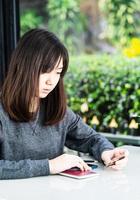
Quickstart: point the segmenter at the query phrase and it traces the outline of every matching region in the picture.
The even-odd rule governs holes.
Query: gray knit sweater
[[[49,175],[50,173],[48,160],[54,158],[63,154],[63,150],[65,145],[71,149],[87,153],[88,152],[93,155],[93,157],[99,161],[101,161],[101,153],[105,150],[114,148],[112,144],[105,138],[97,133],[91,128],[84,123],[81,118],[68,108],[66,113],[64,119],[56,125],[48,126],[43,126],[42,123],[43,109],[40,109],[34,122],[26,122],[18,123],[11,120],[8,115],[4,110],[2,105],[0,102],[0,179],[6,179],[25,178],[39,176]]]

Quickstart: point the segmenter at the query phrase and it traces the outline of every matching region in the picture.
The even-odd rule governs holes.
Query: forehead
[[[41,65],[41,73],[48,73],[54,70],[58,69],[63,68],[64,61],[62,57],[58,57],[57,59],[54,59],[52,56],[48,61],[48,57],[46,62],[44,59],[44,65]]]
[[[63,68],[63,59],[64,58],[60,57],[57,62],[54,68],[55,69],[59,68]]]

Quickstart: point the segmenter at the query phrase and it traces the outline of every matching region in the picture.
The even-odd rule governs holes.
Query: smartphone
[[[92,168],[92,170],[98,168],[98,165],[94,163],[96,163],[96,161],[94,160],[84,160],[84,161],[88,166]],[[73,167],[70,169],[76,171],[74,170],[78,171],[82,171],[77,167]]]
[[[93,169],[99,168],[98,167],[98,165],[94,163],[96,162],[93,160],[84,160],[84,163],[85,161],[87,165]]]

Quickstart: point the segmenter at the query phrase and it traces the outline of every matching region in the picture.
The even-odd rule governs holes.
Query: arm
[[[68,108],[66,120],[68,125],[67,128],[66,146],[74,150],[80,151],[85,153],[89,153],[94,156],[94,158],[101,162],[102,162],[101,155],[103,151],[108,150],[114,149],[114,146],[103,136],[95,132],[93,129],[83,122],[79,115],[77,115],[69,109]]]
[[[108,166],[108,165],[112,159],[116,158],[116,156],[118,156],[122,153],[123,155],[123,151],[118,150],[114,148],[112,144],[105,138],[98,134],[92,129],[84,123],[82,121],[80,117],[76,115],[71,111],[69,110],[67,113],[65,118],[63,122],[64,122],[63,127],[67,131],[66,140],[65,144],[70,148],[76,150],[84,152],[88,152],[92,154],[96,159],[102,162],[104,162],[104,164]],[[50,172],[51,174],[55,174],[71,168],[74,167],[78,167],[81,171],[91,170],[87,164],[80,157],[73,155],[65,154],[63,154],[49,161],[50,167]],[[123,161],[122,163],[118,163],[118,165],[116,161],[116,168],[121,168],[124,166],[125,162]]]
[[[49,165],[48,159],[40,160],[32,160],[28,159],[17,161],[4,160],[3,155],[3,145],[4,141],[2,131],[2,127],[0,122],[0,179],[11,179],[26,178],[38,176],[48,175],[50,174]]]
[[[38,176],[49,175],[49,168],[48,161],[47,159],[41,160],[34,160],[26,159],[28,160],[12,161],[4,160],[0,160],[0,179],[12,179],[25,178],[34,177]]]

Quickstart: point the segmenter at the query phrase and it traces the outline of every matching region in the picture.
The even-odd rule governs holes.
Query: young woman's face
[[[44,73],[40,75],[39,80],[39,98],[44,98],[54,89],[58,82],[60,78],[60,75],[63,69],[63,61],[62,58],[60,62],[58,66],[57,64],[52,71],[48,73]]]

